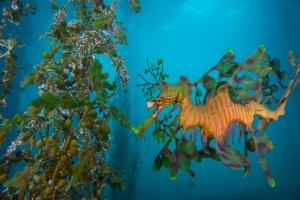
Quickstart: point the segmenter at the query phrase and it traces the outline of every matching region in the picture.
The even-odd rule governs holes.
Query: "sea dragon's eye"
[[[164,101],[165,103],[164,98],[160,97],[158,97],[158,99],[157,97],[155,101],[156,105],[160,105],[158,106],[163,105]]]

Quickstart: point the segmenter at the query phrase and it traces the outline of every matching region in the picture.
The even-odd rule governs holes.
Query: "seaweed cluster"
[[[116,16],[116,0],[107,5],[101,0],[70,0],[60,6],[53,1],[51,2],[54,13],[51,29],[43,35],[48,35],[52,44],[50,48],[41,53],[43,61],[35,66],[33,70],[20,85],[39,85],[39,97],[31,101],[31,106],[22,114],[17,114],[11,118],[3,120],[0,126],[0,145],[5,141],[6,135],[13,131],[18,131],[18,136],[7,149],[7,153],[0,158],[0,181],[6,189],[0,193],[1,197],[17,199],[75,199],[82,198],[99,199],[103,197],[104,187],[108,184],[111,188],[118,189],[123,188],[123,183],[121,178],[117,176],[114,167],[108,164],[106,158],[106,150],[111,146],[110,139],[111,128],[108,122],[112,119],[118,120],[124,127],[130,127],[125,121],[126,115],[121,113],[112,102],[112,98],[115,94],[117,86],[116,81],[110,81],[108,73],[103,72],[103,67],[100,60],[96,59],[95,55],[100,54],[107,55],[116,71],[120,76],[120,81],[125,89],[128,81],[124,58],[118,54],[118,45],[127,43],[124,30]],[[139,1],[129,1],[132,8],[139,12]],[[67,15],[72,14],[71,8],[75,8],[74,19],[67,20]],[[11,170],[16,166],[21,170],[15,172]],[[13,173],[12,178],[7,174]]]
[[[204,158],[211,158],[215,160],[221,160],[225,166],[235,169],[243,169],[245,177],[249,174],[250,166],[248,152],[256,151],[261,166],[270,186],[275,186],[275,181],[271,175],[267,161],[262,155],[267,153],[273,149],[273,144],[265,133],[260,133],[266,129],[270,121],[277,120],[278,116],[284,114],[284,107],[288,98],[294,91],[300,80],[299,74],[300,68],[300,57],[296,60],[292,51],[288,52],[288,59],[292,67],[293,73],[289,78],[287,71],[281,71],[279,60],[270,58],[262,44],[241,63],[234,62],[234,54],[232,49],[227,49],[225,54],[215,66],[211,68],[200,78],[194,82],[190,82],[187,77],[182,76],[178,84],[169,84],[162,81],[161,77],[165,77],[163,68],[157,67],[163,64],[161,60],[145,69],[145,74],[150,73],[155,82],[147,81],[145,77],[141,76],[144,83],[136,85],[143,88],[144,95],[151,95],[147,103],[148,108],[155,108],[154,112],[137,127],[131,129],[137,134],[141,136],[154,120],[155,126],[152,134],[159,142],[163,141],[165,145],[156,158],[153,166],[153,170],[158,170],[163,166],[169,169],[170,178],[175,179],[179,168],[183,169],[193,177],[194,173],[190,168],[192,159],[199,162]],[[227,143],[231,132],[232,142],[237,131],[239,143],[244,135],[244,155]],[[157,117],[160,112],[170,104],[174,105],[173,109],[161,119]],[[196,137],[199,133],[203,146],[199,151],[196,146]],[[172,118],[171,113],[180,106],[181,110],[169,124],[168,120]],[[254,114],[260,116],[256,119],[257,125],[255,129],[252,123]],[[255,104],[255,112],[251,114],[248,105]],[[161,91],[157,98],[152,98],[153,91]],[[169,146],[173,139],[176,144],[173,151]],[[211,140],[215,139],[215,148],[209,146]],[[199,111],[207,105],[204,115]],[[189,98],[194,90],[194,102]],[[211,72],[217,72],[217,77],[210,76]],[[241,105],[237,108],[230,106],[232,104]],[[229,95],[220,97],[222,92]],[[250,124],[245,124],[247,117]],[[200,125],[200,118],[204,120]],[[218,125],[224,129],[217,129]],[[224,103],[220,98],[225,98]],[[182,134],[177,133],[182,129]],[[235,132],[234,126],[238,127]],[[232,113],[225,113],[225,110]],[[190,106],[195,104],[200,106]],[[193,138],[192,131],[195,133]],[[218,120],[215,119],[218,114]]]
[[[1,68],[0,81],[1,90],[0,91],[0,107],[5,106],[6,104],[6,97],[9,93],[9,91],[12,87],[12,82],[14,79],[16,74],[16,70],[22,71],[22,69],[17,62],[17,56],[15,52],[16,47],[22,47],[23,45],[19,40],[19,36],[13,31],[9,28],[9,24],[19,25],[22,17],[27,15],[28,12],[35,15],[36,6],[32,4],[28,3],[24,6],[24,4],[19,0],[11,0],[7,1],[1,0],[2,14],[2,18],[0,28],[0,59],[1,65],[4,64]]]

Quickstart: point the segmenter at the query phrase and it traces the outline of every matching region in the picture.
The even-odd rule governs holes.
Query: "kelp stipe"
[[[136,138],[131,134],[131,129],[126,129],[117,121],[113,121],[111,126],[112,128],[111,135],[112,139],[111,143],[114,145],[108,150],[108,155],[109,161],[114,167],[116,171],[116,175],[120,176],[124,184],[123,190],[118,191],[114,190],[111,190],[108,199],[130,199],[134,200],[137,192],[136,190],[137,186],[137,180],[139,176],[139,172],[138,168],[140,160],[140,152],[138,149]],[[130,88],[126,89],[126,94],[122,88],[118,80],[117,89],[116,94],[113,99],[113,102],[123,114],[120,114],[120,117],[124,117],[128,121],[130,120],[133,113],[131,112],[132,108],[130,102],[130,98],[131,94]]]
[[[248,151],[256,153],[264,173],[270,186],[274,187],[275,183],[266,160],[262,155],[267,153],[273,149],[273,144],[266,134],[258,133],[264,131],[270,121],[277,120],[279,116],[284,115],[284,109],[288,99],[295,89],[299,81],[300,60],[295,59],[292,52],[288,52],[288,59],[294,71],[287,85],[283,84],[282,80],[287,78],[287,72],[280,71],[279,61],[276,59],[270,60],[270,56],[265,52],[265,48],[261,45],[242,63],[234,62],[234,54],[232,49],[228,49],[220,61],[199,79],[191,83],[186,76],[182,76],[177,84],[168,84],[157,78],[157,74],[163,74],[163,69],[155,65],[148,66],[147,72],[152,70],[161,70],[160,73],[150,73],[157,82],[149,84],[145,77],[141,77],[146,83],[137,85],[143,87],[145,94],[155,89],[160,90],[158,97],[149,99],[146,104],[148,108],[154,108],[154,112],[140,125],[131,129],[140,136],[150,126],[151,122],[155,122],[155,129],[152,135],[160,141],[167,142],[156,158],[153,167],[155,171],[163,166],[169,169],[170,178],[175,179],[179,168],[186,170],[192,177],[196,176],[190,168],[190,160],[193,159],[199,162],[204,158],[211,158],[221,162],[228,167],[239,170],[244,170],[244,175],[248,176],[250,169],[250,160],[248,156]],[[236,126],[239,141],[244,137],[244,154],[241,153],[229,143],[229,135],[234,138],[235,132],[234,126]],[[175,106],[161,121],[157,116],[163,109],[172,104]],[[170,113],[180,107],[178,115],[173,118],[172,123],[166,123],[171,117]],[[196,138],[200,134],[202,148],[198,150],[196,146]],[[254,129],[253,124],[255,115],[259,116],[258,126]],[[169,144],[174,139],[176,143],[174,151],[169,149]],[[201,100],[202,92],[198,84],[203,86],[206,91],[202,102]],[[195,89],[195,103],[190,96],[193,86]],[[218,75],[216,79],[208,75],[213,71],[217,71]],[[279,91],[284,91],[280,98],[276,98],[273,94]],[[270,83],[270,76],[274,76],[278,83]],[[215,147],[210,146],[211,140],[215,140]],[[182,128],[182,135],[177,133]]]
[[[106,150],[111,146],[110,139],[110,130],[109,119],[117,119],[123,126],[128,126],[124,121],[125,117],[112,103],[111,99],[115,94],[117,85],[115,81],[110,81],[108,73],[103,72],[101,61],[96,58],[95,54],[104,54],[108,56],[116,71],[120,76],[122,86],[126,88],[128,78],[122,55],[118,55],[118,45],[127,43],[122,27],[115,14],[117,1],[113,1],[107,6],[104,1],[87,1],[75,0],[67,2],[61,6],[56,5],[54,1],[50,1],[54,12],[53,21],[49,31],[45,33],[51,40],[51,48],[41,53],[43,61],[35,66],[33,70],[20,85],[39,85],[39,97],[31,101],[31,106],[22,114],[16,114],[13,118],[4,119],[0,127],[0,144],[4,141],[6,135],[16,128],[19,136],[13,140],[7,150],[6,154],[0,156],[0,182],[6,189],[0,193],[0,199],[95,199],[103,198],[104,188],[105,186],[120,190],[123,186],[121,178],[116,175],[114,167],[106,161]],[[18,165],[22,161],[25,165],[10,177],[8,175],[12,170],[12,166]],[[138,0],[129,1],[133,9],[139,9]],[[73,12],[75,8],[74,19],[66,18],[67,12]]]

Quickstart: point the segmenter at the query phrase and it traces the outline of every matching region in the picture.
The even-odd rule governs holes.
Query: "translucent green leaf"
[[[64,109],[70,109],[75,107],[76,105],[71,96],[68,92],[63,92],[61,96],[62,97],[61,106]]]
[[[193,154],[196,150],[196,145],[193,141],[189,140],[190,141],[185,142],[184,147],[185,152],[189,155],[193,155]]]
[[[265,175],[270,186],[273,187],[275,186],[275,181],[273,177],[271,176],[269,166],[266,159],[262,157],[261,158],[260,160],[262,168]]]
[[[280,60],[276,58],[274,59],[270,62],[271,68],[272,66],[272,71],[277,72],[281,71],[280,70]]]
[[[255,147],[255,143],[253,138],[249,138],[251,139],[247,139],[246,142],[246,149],[249,151],[254,152],[256,148]]]
[[[172,158],[172,160],[169,165],[168,167],[169,169],[169,176],[171,180],[175,180],[177,176],[178,170],[178,166],[177,162],[175,162]]]
[[[17,114],[11,119],[10,123],[13,124],[19,124],[22,120],[22,115],[18,114]]]
[[[49,93],[46,93],[40,97],[31,101],[31,105],[35,107],[40,109],[44,108],[48,111],[50,111],[59,106],[60,102],[60,99],[52,93],[48,92]]]
[[[160,153],[156,158],[152,167],[152,168],[153,171],[157,171],[161,168],[163,163],[161,158],[160,155]]]
[[[263,118],[261,119],[260,120],[256,130],[259,131],[265,130],[267,128],[269,121],[270,120],[266,119]]]
[[[225,63],[227,64],[223,64],[220,66],[220,70],[219,70],[222,75],[227,78],[231,77],[235,71],[237,69],[238,65],[237,63]]]
[[[209,90],[216,86],[217,85],[217,81],[211,77],[207,75],[203,77],[203,85],[205,89]]]
[[[92,166],[94,166],[96,161],[94,155],[93,156],[94,152],[92,151],[88,151],[87,148],[87,143],[86,145],[80,148],[79,157],[79,161],[75,164],[72,166],[73,177],[72,175],[71,184],[74,186],[78,184],[78,183],[82,183],[83,179],[87,176],[90,171]]]
[[[219,65],[217,66],[219,67],[217,67],[221,74],[223,75],[227,75],[227,73],[231,68],[233,65],[231,63],[225,62],[227,63],[223,63]]]
[[[0,132],[0,146],[6,139],[6,134],[4,132]]]
[[[225,55],[223,56],[219,62],[216,67],[223,76],[229,78],[233,73],[238,66],[238,64],[236,63],[232,63],[232,62],[234,59],[234,53],[232,49],[228,48],[226,51]]]
[[[64,21],[63,22],[59,24],[59,29],[62,33],[63,32],[67,30],[67,23],[68,22]]]
[[[271,67],[266,67],[268,68],[265,68],[259,72],[259,76],[261,77],[265,77],[272,69]]]
[[[169,164],[170,160],[170,157],[163,156],[162,158],[162,162],[163,166],[167,168]]]
[[[269,140],[267,135],[265,134],[260,135],[257,139],[257,147],[261,152],[265,154],[272,150],[273,148],[273,143]]]
[[[157,59],[157,65],[159,65],[163,64],[163,59]]]
[[[6,125],[2,124],[1,126],[3,127],[0,127],[0,133],[5,133],[11,131],[12,127],[12,124],[4,124]]]
[[[245,75],[243,76],[237,80],[240,83],[247,89],[250,90],[258,90],[260,87],[260,81],[258,79],[254,80],[248,76]]]
[[[25,190],[28,185],[28,184],[32,179],[37,171],[39,170],[38,168],[26,166],[26,167],[19,171],[15,173],[13,177],[9,180],[7,180],[4,184],[5,187],[13,188],[17,188],[18,190],[18,195],[19,199],[23,199],[24,194]]]
[[[210,156],[213,160],[220,161],[222,160],[220,159],[219,156],[214,148],[210,148],[209,150]]]
[[[272,177],[268,177],[267,179],[268,183],[271,187],[275,187],[276,184],[274,178]]]
[[[242,170],[244,169],[243,165],[248,165],[249,163],[249,158],[241,154],[238,150],[231,146],[225,145],[218,145],[216,149],[216,151],[220,159],[224,165],[230,168],[238,170]]]
[[[243,69],[249,72],[257,73],[261,68],[263,64],[260,60],[264,56],[265,52],[265,47],[262,45],[260,45],[243,63]]]
[[[227,48],[225,55],[222,57],[221,62],[225,63],[223,62],[229,62],[233,61],[234,57],[234,53],[233,49],[229,48]]]
[[[185,155],[181,153],[177,156],[176,155],[176,160],[178,164],[179,168],[180,168],[186,171],[189,170],[191,163],[189,158]]]
[[[27,76],[26,76],[23,82],[20,82],[20,87],[23,87],[27,84],[31,84],[31,85],[35,83],[35,80],[36,78],[34,74],[32,74]]]
[[[293,56],[293,51],[289,51],[287,56],[290,63],[294,68],[296,66],[295,59],[294,54]]]
[[[238,92],[237,91],[234,87],[230,86],[229,85],[228,89],[230,96],[234,97],[238,96]]]
[[[197,89],[196,94],[197,97],[201,97],[202,96],[202,92],[201,89]]]
[[[260,70],[261,66],[259,62],[258,64],[257,62],[253,57],[249,57],[251,58],[248,58],[243,66],[243,69],[249,72],[256,73]]]
[[[260,102],[261,100],[261,94],[260,96],[259,91],[256,91],[258,92],[252,94],[248,94],[246,90],[242,88],[239,88],[237,91],[239,97],[247,102],[251,101]]]
[[[91,64],[90,75],[91,77],[95,87],[96,87],[95,89],[96,91],[98,87],[96,86],[99,86],[100,82],[102,81],[104,77],[101,76],[103,76],[102,73],[102,64],[97,60],[96,60]]]
[[[162,163],[164,167],[168,168],[172,154],[170,150],[169,149],[165,147],[161,152],[162,158]]]

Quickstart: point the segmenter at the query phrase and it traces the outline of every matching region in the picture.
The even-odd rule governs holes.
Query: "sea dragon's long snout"
[[[158,114],[163,108],[163,106],[161,105],[159,105],[162,100],[159,96],[158,98],[148,100],[146,103],[146,107],[149,109],[154,107],[155,109],[141,124],[136,127],[133,127],[131,128],[134,133],[138,135],[143,135],[146,130],[152,123],[154,121]]]

